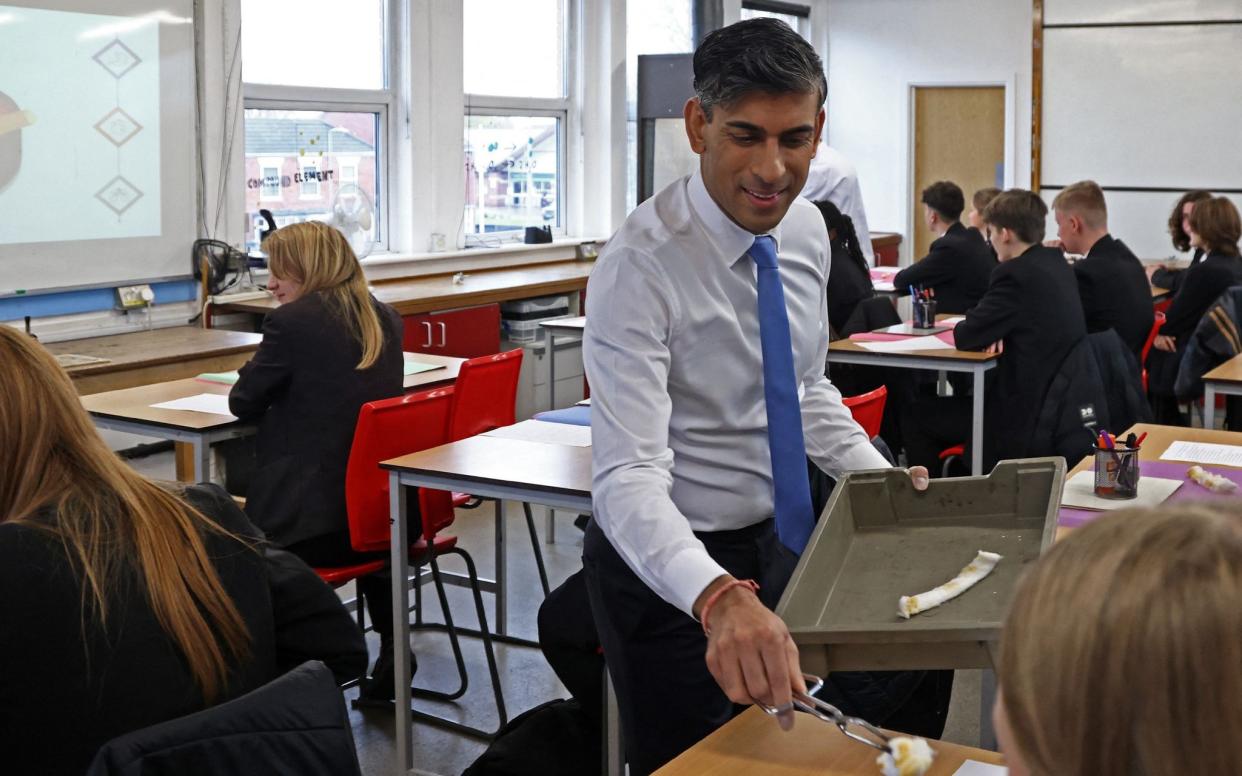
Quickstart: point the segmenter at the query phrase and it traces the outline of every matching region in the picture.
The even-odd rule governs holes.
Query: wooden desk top
[[[829,348],[830,360],[832,352],[843,352],[869,354],[878,358],[888,356],[923,358],[930,360],[976,362],[984,362],[996,360],[1000,356],[983,352],[965,351],[957,350],[947,346],[942,349],[887,353],[872,351],[862,347],[860,343],[847,339],[842,339],[830,343]]]
[[[76,354],[108,359],[105,363],[90,364],[66,369],[70,376],[74,378],[184,361],[188,358],[254,352],[262,338],[260,334],[187,326],[167,328],[59,342],[45,345],[52,354]]]
[[[899,233],[883,232],[871,232],[870,234],[872,245],[879,248],[899,245],[902,241],[902,237]]]
[[[1232,358],[1204,375],[1204,381],[1224,383],[1235,383],[1242,382],[1242,354]]]
[[[880,770],[876,763],[877,750],[852,741],[826,723],[803,714],[797,715],[794,728],[787,733],[780,730],[777,722],[757,708],[752,707],[704,739],[656,772],[656,776],[878,776]],[[1003,763],[1003,757],[997,753],[944,742],[930,742],[937,755],[928,776],[951,776],[968,758],[997,766]]]
[[[93,394],[81,397],[82,406],[93,415],[194,431],[201,431],[223,427],[239,422],[236,417],[181,410],[156,409],[149,405],[205,393],[227,395],[232,386],[189,378],[167,382]]]
[[[589,496],[591,491],[591,448],[534,442],[500,437],[477,436],[381,462],[383,468],[411,473],[431,474],[465,482],[483,482],[495,484],[518,484],[540,491],[572,496]]]
[[[499,269],[467,272],[462,283],[454,284],[453,273],[399,280],[377,282],[373,287],[376,298],[394,307],[400,314],[405,315],[482,305],[512,300],[578,291],[584,289],[594,263],[574,260]],[[273,298],[214,305],[214,311],[223,313],[232,312],[266,313],[278,305]]]
[[[584,315],[575,317],[561,318],[541,321],[540,325],[547,329],[571,331],[584,331],[586,319]]]
[[[1171,290],[1152,285],[1151,288],[1153,301],[1159,300],[1171,293]]]

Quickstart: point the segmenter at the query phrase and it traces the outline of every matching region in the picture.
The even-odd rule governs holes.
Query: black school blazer
[[[893,282],[899,295],[908,294],[910,286],[921,286],[934,289],[938,313],[964,313],[976,304],[987,290],[991,274],[998,264],[989,246],[976,229],[968,229],[959,222],[952,225],[946,233],[931,243],[928,255],[920,261],[898,273]]]

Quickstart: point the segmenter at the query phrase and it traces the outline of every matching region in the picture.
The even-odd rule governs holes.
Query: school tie
[[[757,266],[758,309],[763,367],[764,394],[768,425],[768,435],[774,493],[775,522],[778,540],[799,556],[809,540],[815,521],[811,500],[796,375],[794,369],[790,331],[774,240],[770,235],[756,236],[749,254]]]

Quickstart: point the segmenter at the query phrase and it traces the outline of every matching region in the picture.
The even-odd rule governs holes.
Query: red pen
[[[1135,446],[1136,449],[1140,447],[1148,434],[1148,432],[1143,432],[1136,441]]]

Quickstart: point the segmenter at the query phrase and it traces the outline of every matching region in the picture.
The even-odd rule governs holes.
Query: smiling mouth
[[[784,190],[770,192],[762,192],[744,187],[742,187],[743,191],[754,201],[759,204],[775,204]]]

